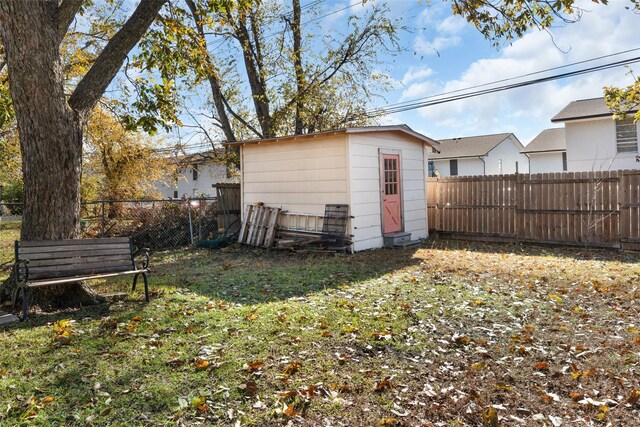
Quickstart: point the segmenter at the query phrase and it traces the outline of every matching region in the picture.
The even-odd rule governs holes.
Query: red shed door
[[[397,232],[402,230],[400,186],[400,157],[396,154],[382,154],[382,183],[383,205],[383,233],[385,234]]]

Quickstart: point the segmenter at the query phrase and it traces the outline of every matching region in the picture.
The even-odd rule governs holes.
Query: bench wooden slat
[[[123,243],[129,244],[129,237],[117,237],[115,238],[85,239],[71,239],[51,240],[29,241],[18,241],[18,245],[25,248],[30,247],[62,246],[66,246],[70,245],[75,246],[79,245],[84,246],[96,244],[101,245],[105,245]]]
[[[130,250],[129,243],[116,243],[118,244],[101,245],[97,244],[91,245],[69,245],[59,246],[37,247],[18,247],[18,253],[28,255],[28,254],[75,251],[86,251],[110,249]]]
[[[146,272],[149,270],[129,270],[120,272],[99,274],[83,276],[78,276],[47,280],[30,281],[28,284],[29,287],[35,287],[51,285],[67,283],[106,278],[140,273]]]
[[[29,266],[29,274],[31,278],[35,274],[40,274],[43,272],[50,272],[67,271],[83,269],[89,274],[95,268],[112,267],[115,269],[130,269],[134,267],[130,260],[126,261],[118,260],[116,261],[100,261],[86,262],[80,261],[72,264],[48,266],[39,266],[33,267]],[[69,274],[70,276],[75,274]]]
[[[104,249],[82,250],[76,251],[54,252],[46,252],[26,254],[19,253],[21,259],[28,259],[29,261],[53,259],[61,259],[86,256],[87,257],[102,256],[121,255],[130,257],[130,249],[125,249],[122,248],[118,249]]]
[[[132,269],[131,265],[121,265],[119,266],[109,266],[97,267],[90,269],[83,268],[69,269],[57,271],[52,271],[50,270],[30,273],[29,283],[32,280],[55,278],[62,278],[80,276],[90,276],[105,273],[109,273],[111,272],[118,273]]]
[[[87,263],[102,261],[121,261],[130,265],[132,265],[131,257],[129,253],[121,254],[86,256],[77,256],[52,259],[41,259],[35,260],[29,259],[29,268],[32,269],[38,267],[65,265],[72,265],[86,262]]]

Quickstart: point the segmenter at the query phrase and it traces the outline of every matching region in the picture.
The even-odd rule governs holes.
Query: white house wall
[[[346,136],[338,135],[329,137],[302,140],[242,145],[241,149],[242,163],[242,178],[243,212],[246,212],[246,206],[260,202],[272,207],[278,207],[292,212],[324,214],[325,204],[349,204],[347,184],[347,171]]]
[[[640,169],[640,163],[636,162],[637,153],[617,153],[615,122],[611,117],[602,119],[570,122],[565,122],[565,131],[567,154],[567,164],[569,172],[629,169]],[[640,128],[637,133],[640,135]]]
[[[522,146],[515,141],[512,136],[503,141],[487,153],[484,158],[485,164],[485,175],[512,174],[516,172],[516,162],[519,173],[529,173],[529,161],[527,156],[520,153]]]
[[[350,180],[351,215],[355,218],[351,219],[354,247],[355,251],[383,247],[381,206],[380,165],[379,157],[380,149],[390,153],[400,153],[402,181],[401,185],[402,195],[404,232],[411,232],[411,239],[427,238],[427,226],[425,188],[426,166],[422,142],[397,133],[385,132],[374,133],[355,133],[349,135],[348,153]]]
[[[563,167],[562,152],[554,152],[550,153],[529,153],[530,159],[529,161],[531,174],[542,173],[550,173],[563,172]]]
[[[463,158],[458,160],[458,176],[471,176],[484,175],[484,162],[478,158]],[[435,160],[434,165],[440,176],[445,177],[450,176],[450,159],[444,160]]]
[[[207,197],[216,196],[216,191],[212,186],[217,183],[230,182],[237,182],[237,179],[227,178],[227,172],[226,165],[212,162],[198,164],[198,175],[197,180],[193,181],[193,171],[191,166],[190,166],[179,171],[179,177],[176,183],[162,183],[158,185],[158,189],[166,199],[175,197],[177,190],[177,197],[180,198],[184,196],[189,197],[203,196]]]

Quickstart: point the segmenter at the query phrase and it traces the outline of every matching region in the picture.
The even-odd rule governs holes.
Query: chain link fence
[[[81,203],[81,237],[89,238],[132,236],[135,246],[153,249],[167,249],[195,245],[220,238],[221,234],[218,229],[218,210],[216,198],[193,198],[177,200],[173,199],[151,200],[103,200]],[[17,220],[22,212],[22,205],[18,203],[0,203],[0,220]]]

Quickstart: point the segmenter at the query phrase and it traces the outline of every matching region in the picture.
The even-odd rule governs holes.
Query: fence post
[[[515,194],[515,212],[514,216],[515,220],[515,225],[514,229],[515,235],[515,244],[518,244],[522,233],[521,226],[523,222],[521,217],[524,214],[522,210],[524,203],[524,175],[522,174],[516,173]]]
[[[192,214],[191,211],[191,199],[188,199],[187,201],[188,215],[189,223],[190,237],[191,245],[193,245],[194,244],[193,233]]]

